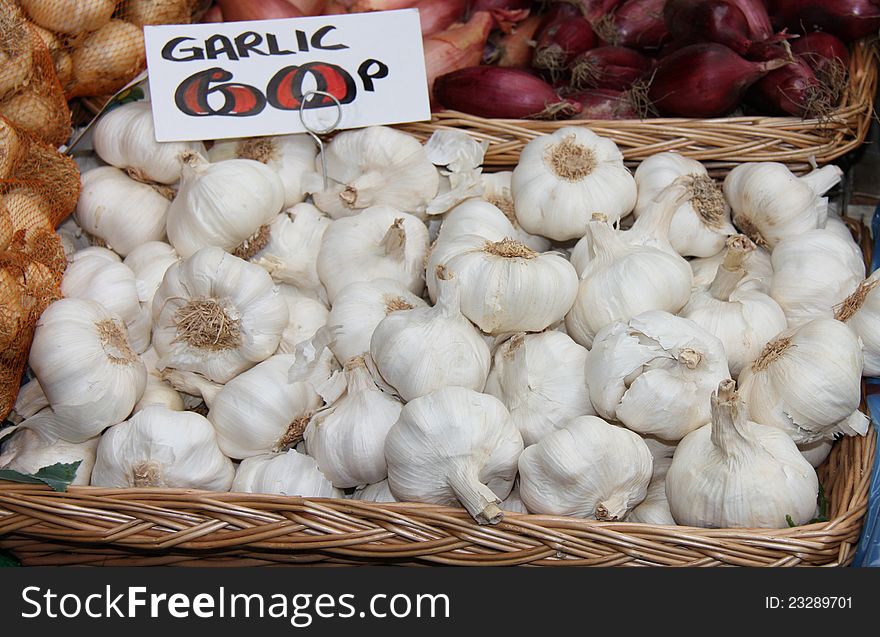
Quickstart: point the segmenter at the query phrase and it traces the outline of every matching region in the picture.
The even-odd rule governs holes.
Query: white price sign
[[[406,10],[260,21],[144,27],[152,108],[158,141],[185,141],[306,132],[305,121],[310,129],[351,128],[431,119],[418,10]]]

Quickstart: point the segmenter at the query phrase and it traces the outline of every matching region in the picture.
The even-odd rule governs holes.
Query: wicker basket
[[[877,76],[875,43],[860,40],[852,49],[849,81],[838,108],[828,117],[821,120],[790,117],[751,116],[708,119],[670,118],[637,120],[572,120],[550,121],[487,119],[452,111],[435,113],[430,122],[403,125],[399,128],[426,140],[437,129],[452,128],[466,131],[477,139],[490,142],[485,158],[486,166],[507,169],[514,167],[525,144],[541,134],[549,134],[564,126],[581,125],[616,141],[630,166],[658,152],[674,151],[704,163],[714,177],[725,174],[738,163],[756,161],[772,161],[784,163],[800,175],[816,165],[824,165],[856,148],[864,141],[874,113],[873,102],[877,87]]]

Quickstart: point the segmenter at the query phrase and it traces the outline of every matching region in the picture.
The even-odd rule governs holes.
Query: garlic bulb
[[[366,208],[382,205],[415,214],[423,213],[429,203],[437,193],[439,184],[439,173],[427,156],[425,149],[417,139],[405,133],[383,126],[373,126],[362,129],[345,131],[335,136],[331,143],[325,147],[324,156],[328,177],[331,182],[329,189],[312,193],[315,205],[335,219],[353,215]],[[319,157],[317,164],[320,172],[322,163]]]
[[[656,436],[648,435],[642,437],[649,449],[654,459],[672,458],[679,441],[671,441],[665,440]]]
[[[387,316],[396,311],[427,307],[426,301],[410,292],[401,282],[385,278],[378,278],[373,280],[354,282],[343,288],[337,296],[329,313],[326,324],[333,327],[335,338],[330,346],[339,361],[345,361],[370,351],[370,342],[376,326]]]
[[[833,318],[835,306],[843,302],[859,285],[865,277],[865,266],[863,257],[851,238],[848,242],[834,233],[823,229],[817,229],[780,240],[773,250],[771,257],[774,274],[769,293],[783,309],[790,327],[798,327],[815,318]]]
[[[44,425],[54,419],[51,410],[46,409],[23,421],[14,433],[4,437],[0,446],[0,469],[8,469],[28,474],[36,473],[42,468],[58,463],[66,464],[80,461],[71,484],[89,486],[92,470],[100,437],[96,436],[82,442],[72,443],[59,438],[53,434],[52,427],[45,428]]]
[[[584,416],[572,420],[564,427],[545,436],[540,442],[525,449],[519,459],[520,495],[528,510],[533,512],[609,521],[622,519],[645,498],[652,473],[652,457],[646,445],[638,435],[624,428],[614,426],[595,416]]]
[[[454,242],[468,246],[443,264],[459,278],[461,289],[461,312],[484,332],[493,335],[521,331],[538,332],[563,319],[573,304],[578,290],[577,274],[569,262],[559,254],[551,252],[539,254],[518,241],[508,238],[495,242],[488,242],[477,235],[468,235]]]
[[[708,287],[695,289],[689,302],[680,312],[680,316],[692,320],[707,331],[720,339],[724,346],[731,376],[736,379],[743,367],[756,359],[768,342],[787,327],[786,317],[781,307],[770,296],[754,289],[749,284],[743,263],[753,245],[744,235],[736,235],[729,240],[725,260],[717,271],[716,277]]]
[[[646,310],[662,310],[676,314],[686,303],[690,296],[693,275],[689,265],[684,259],[654,247],[625,244],[609,224],[601,221],[591,221],[590,226],[595,254],[582,275],[576,300],[565,320],[568,334],[579,344],[590,347],[597,332],[615,321],[627,321]]]
[[[346,392],[332,404],[312,416],[303,434],[309,455],[313,456],[324,474],[337,488],[349,488],[377,482],[388,477],[384,451],[385,437],[399,417],[403,404],[379,389],[370,374],[362,356],[347,361],[345,368]]]
[[[867,430],[867,418],[857,410],[860,404],[863,358],[861,344],[856,334],[841,322],[831,319],[816,319],[799,327],[786,329],[767,345],[759,357],[742,371],[739,379],[740,393],[748,406],[750,418],[762,424],[782,429],[799,445],[832,438],[836,432],[865,434]]]
[[[562,427],[575,417],[595,414],[586,385],[585,368],[588,351],[563,333],[549,331],[538,334],[517,334],[498,348],[494,356],[494,364],[488,378],[485,391],[501,400],[510,412],[511,418],[523,437],[526,446],[539,442],[544,436]]]
[[[447,272],[441,275],[438,303],[433,307],[423,307],[391,313],[378,323],[371,338],[370,354],[382,376],[406,402],[447,386],[459,386],[482,392],[489,371],[491,360],[489,348],[472,324],[461,314],[459,281]]]
[[[183,166],[179,192],[168,209],[167,230],[169,241],[182,256],[187,257],[204,247],[218,246],[243,259],[249,259],[265,247],[268,241],[268,225],[281,210],[284,200],[283,185],[275,172],[260,162],[242,159],[225,161],[211,164],[195,152],[188,152],[181,155]]]
[[[395,498],[390,489],[387,478],[379,482],[367,485],[358,489],[352,494],[351,498],[355,500],[384,503],[395,502],[399,501]]]
[[[629,428],[643,435],[654,435],[669,441],[679,440],[689,432],[705,424],[709,417],[708,396],[722,379],[730,378],[722,342],[692,321],[660,311],[651,311],[636,316],[627,323],[615,322],[598,333],[586,362],[586,379],[592,403],[599,415],[606,419],[619,421]]]
[[[190,257],[173,264],[168,270],[153,300],[153,343],[160,357],[159,366],[197,372],[214,381],[223,383],[275,353],[289,318],[287,307],[265,270],[231,255],[218,248],[212,247],[200,250]]]
[[[39,25],[52,31],[73,35],[96,30],[108,22],[118,3],[114,0],[76,0],[66,3],[62,7],[52,0],[21,0],[21,5],[33,21]]]
[[[485,153],[489,145],[488,141],[479,142],[463,131],[451,129],[436,130],[425,144],[425,151],[428,158],[439,170],[439,182],[437,194],[428,204],[425,211],[427,215],[438,215],[444,213],[467,199],[480,196],[483,192],[481,176]]]
[[[502,511],[515,513],[528,514],[529,512],[522,500],[520,496],[519,483],[517,481],[507,498],[504,499],[499,505]]]
[[[318,298],[327,298],[318,274],[316,263],[325,232],[332,221],[311,204],[301,203],[278,215],[268,226],[268,242],[250,260],[268,271],[275,281],[292,285]]]
[[[291,449],[284,453],[270,453],[247,458],[239,465],[231,488],[232,492],[277,494],[291,496],[329,498],[343,498],[342,492],[334,487],[320,471],[314,459],[306,455]]]
[[[671,513],[666,495],[665,481],[668,470],[672,462],[672,458],[658,459],[654,458],[652,474],[645,499],[632,510],[626,517],[626,521],[658,525],[676,525]]]
[[[37,379],[32,378],[19,387],[13,409],[7,419],[16,424],[32,416],[49,405],[48,401]]]
[[[220,452],[214,430],[206,418],[190,411],[173,411],[161,406],[150,406],[134,415],[128,420],[112,427],[102,436],[98,447],[97,458],[92,474],[92,485],[111,488],[148,487],[190,488],[217,491],[229,491],[235,472],[232,462]]]
[[[625,216],[633,209],[637,199],[637,189],[635,180],[623,163],[623,157],[613,140],[598,136],[587,128],[577,127],[563,127],[552,134],[539,136],[529,142],[522,151],[519,162],[513,173],[511,184],[517,220],[527,232],[544,236],[557,241],[581,238],[587,230],[593,212],[604,213],[612,223]]]
[[[283,185],[284,191],[284,206],[289,207],[304,201],[306,197],[303,184],[303,176],[314,170],[317,147],[313,139],[308,134],[296,134],[253,138],[217,140],[208,152],[208,159],[213,163],[231,159],[246,159],[261,162],[276,172]]]
[[[93,145],[98,156],[110,165],[123,169],[135,179],[166,184],[174,184],[181,179],[182,165],[179,155],[187,151],[207,156],[202,142],[156,142],[150,102],[140,101],[123,104],[105,113],[97,121],[93,130]]]
[[[727,236],[736,233],[730,222],[730,209],[721,190],[709,176],[705,167],[699,162],[673,152],[666,152],[653,155],[641,162],[634,174],[638,190],[638,198],[633,212],[637,218],[653,206],[654,198],[676,179],[684,177],[691,196],[674,213],[669,232],[669,238],[673,248],[682,256],[710,257],[723,249]]]
[[[740,288],[748,287],[766,294],[769,293],[773,272],[770,255],[767,250],[758,246],[748,239],[748,245],[750,249],[745,256],[742,265],[745,272],[744,276],[740,283]],[[722,251],[711,257],[690,259],[689,263],[692,269],[694,278],[693,283],[694,288],[706,288],[712,284],[723,261],[726,253]],[[736,241],[743,241],[744,235],[737,235],[741,237]]]
[[[711,396],[711,422],[691,433],[680,443],[666,477],[666,492],[671,513],[678,524],[714,528],[787,528],[789,518],[797,525],[805,524],[814,516],[818,492],[818,481],[815,471],[784,432],[749,420],[744,402],[735,391],[735,382],[728,380],[719,384],[718,391]]]
[[[492,173],[484,173],[480,176],[482,181],[483,191],[480,197],[500,210],[513,226],[516,234],[512,237],[537,252],[545,252],[550,249],[551,243],[548,239],[540,235],[529,233],[522,229],[517,221],[512,190],[513,171],[503,171]]]
[[[140,399],[133,408],[133,412],[135,413],[151,405],[160,405],[175,411],[183,411],[185,407],[182,396],[176,391],[172,385],[162,378],[161,372],[157,369],[158,355],[152,346],[141,355],[141,359],[146,367],[147,373],[146,387]]]
[[[858,285],[854,292],[835,308],[835,318],[847,324],[857,335],[862,340],[864,359],[863,375],[873,377],[880,376],[880,330],[877,325],[880,320],[880,293],[873,292],[880,280],[880,269]]]
[[[343,288],[356,281],[367,281],[378,278],[391,278],[399,281],[415,294],[420,294],[424,287],[424,265],[428,247],[428,234],[426,226],[417,218],[387,206],[375,206],[353,217],[338,219],[326,230],[317,259],[317,272],[326,289],[328,297],[332,303]]]
[[[821,196],[840,181],[843,172],[837,166],[829,165],[801,177],[794,175],[784,164],[773,162],[742,163],[733,168],[724,180],[723,191],[733,211],[733,223],[759,246],[773,249],[779,241],[787,237],[794,237],[807,231],[824,227],[828,213],[828,199]]]
[[[464,388],[448,386],[411,401],[404,406],[399,418],[387,435],[385,447],[389,484],[394,495],[401,500],[449,505],[461,503],[479,524],[497,524],[504,516],[498,505],[510,492],[517,472],[517,460],[523,449],[522,438],[512,423],[504,405],[496,398]]]
[[[65,298],[54,302],[45,309],[37,322],[29,357],[29,364],[40,384],[57,421],[51,430],[54,435],[70,442],[82,442],[97,435],[105,428],[123,421],[143,394],[146,382],[146,369],[130,345],[124,323],[100,304],[89,300]]]
[[[287,326],[283,330],[277,353],[293,353],[298,344],[312,338],[318,330],[327,324],[329,313],[325,305],[314,299],[304,295],[295,287],[281,283],[277,289],[287,305],[289,317]]]
[[[122,256],[126,255],[138,246],[149,241],[162,241],[165,236],[166,215],[174,193],[166,187],[159,188],[132,179],[119,169],[111,166],[105,166],[82,172],[82,186],[74,217],[81,228],[93,237],[101,240],[109,247]]]
[[[170,244],[159,241],[150,241],[141,244],[134,248],[125,258],[123,263],[131,269],[136,278],[139,299],[148,314],[152,315],[152,300],[163,280],[167,270],[181,258]]]
[[[88,238],[77,224],[72,215],[58,226],[57,232],[60,237],[65,256],[69,260],[74,253],[90,246]]]
[[[807,461],[815,468],[819,467],[825,460],[829,456],[834,444],[834,440],[820,440],[816,442],[798,445],[798,449]]]

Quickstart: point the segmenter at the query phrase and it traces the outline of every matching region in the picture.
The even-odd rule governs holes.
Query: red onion
[[[447,108],[487,118],[519,119],[533,117],[550,117],[561,114],[576,114],[582,109],[580,103],[567,99],[561,99],[550,85],[529,72],[518,69],[489,66],[478,66],[459,70],[439,77],[434,84],[434,96],[436,101]]]
[[[768,72],[785,64],[784,60],[772,60],[761,62],[747,61],[726,46],[715,43],[701,43],[687,46],[660,60],[649,89],[649,99],[662,115],[703,118],[722,116],[730,112],[738,105],[747,89]]]
[[[820,83],[807,63],[798,57],[783,67],[770,72],[752,85],[746,94],[746,102],[758,109],[760,113],[769,115],[782,114],[803,117],[812,117],[825,115],[831,106],[830,94]]]
[[[478,65],[481,61],[486,43],[494,21],[488,12],[478,12],[473,14],[466,24],[457,24],[444,31],[424,38],[423,43],[426,71],[429,89],[429,95],[434,82],[437,77],[456,70]]]
[[[588,86],[606,89],[624,90],[629,88],[635,82],[648,74],[653,67],[653,61],[635,50],[624,47],[607,46],[593,49],[578,56],[572,66],[572,86],[579,88]]]
[[[743,13],[749,26],[749,36],[752,41],[759,42],[766,40],[773,35],[773,31],[767,9],[763,0],[730,0],[728,1],[737,6]]]
[[[797,32],[807,32],[819,30],[834,34],[845,42],[849,42],[876,32],[880,27],[880,0],[766,0],[773,24],[780,28],[787,28]]]
[[[468,0],[422,0],[413,6],[418,9],[422,33],[423,37],[443,31],[462,18],[467,8]]]
[[[616,7],[620,5],[624,0],[580,0],[580,4],[583,15],[592,23],[600,20],[612,13]]]
[[[648,48],[659,48],[668,37],[668,32],[663,17],[663,8],[666,0],[627,0],[618,7],[610,20],[596,26],[599,34],[603,40],[618,45],[641,49]]]
[[[531,0],[474,0],[471,6],[471,12],[482,11],[489,11],[497,9],[511,10],[526,9],[530,8],[532,3]]]
[[[538,38],[532,63],[535,68],[550,71],[553,78],[572,62],[575,57],[594,46],[597,38],[590,24],[583,16],[562,18],[542,30]]]
[[[222,11],[218,4],[213,4],[202,16],[200,20],[201,23],[219,23],[224,21]]]
[[[302,17],[303,13],[296,7],[285,0],[262,0],[258,2],[252,2],[248,0],[216,0],[221,9],[224,21],[228,22],[271,19]]]
[[[490,62],[502,67],[511,67],[524,68],[529,66],[532,57],[533,49],[532,44],[534,35],[542,20],[542,16],[535,15],[529,17],[515,26],[509,34],[501,34],[500,38],[495,41],[495,54]]]
[[[804,35],[791,43],[791,50],[812,69],[820,83],[831,92],[832,102],[836,103],[845,87],[850,58],[849,50],[841,40],[830,34],[818,32]]]
[[[593,119],[606,120],[641,119],[642,117],[630,92],[605,89],[592,89],[592,90],[574,94],[569,98],[580,103],[582,108],[581,112],[573,117],[573,119]]]
[[[667,0],[663,13],[667,29],[674,39],[686,42],[716,42],[724,45],[742,55],[748,51],[752,43],[749,37],[749,26],[741,10],[735,5],[727,0]]]

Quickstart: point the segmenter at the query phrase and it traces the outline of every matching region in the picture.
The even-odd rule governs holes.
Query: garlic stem
[[[668,239],[673,217],[680,206],[693,195],[693,191],[685,187],[689,182],[686,177],[678,178],[672,183],[661,191],[654,200],[655,205],[647,212],[639,215],[630,231],[637,235],[647,237]]]
[[[710,296],[721,301],[729,301],[732,293],[746,274],[743,264],[747,255],[752,249],[750,240],[743,235],[734,235],[727,242],[728,247],[722,264],[718,269],[715,277],[709,288]]]
[[[175,390],[188,394],[201,397],[210,410],[212,402],[222,388],[222,384],[215,383],[197,373],[169,368],[166,368],[159,373],[159,378],[164,381],[170,383]]]
[[[736,384],[734,380],[727,379],[720,381],[717,392],[712,394],[710,403],[712,416],[711,433],[711,440],[714,446],[720,450],[725,457],[734,456],[738,444],[744,440],[743,430],[747,420],[747,414],[743,403],[735,390]]]
[[[818,195],[822,195],[840,182],[841,176],[841,169],[834,165],[829,165],[820,169],[814,170],[799,179],[805,183]]]
[[[445,318],[453,318],[461,315],[461,292],[460,287],[452,272],[442,265],[438,265],[436,269],[437,282],[438,286],[436,307],[440,309],[441,316]]]
[[[610,497],[605,499],[597,504],[595,512],[596,519],[600,521],[615,521],[623,519],[628,511],[626,499],[623,494],[614,494]]]
[[[499,498],[471,472],[459,466],[446,476],[447,483],[465,508],[479,524],[498,524],[503,518],[503,511],[496,505],[500,503]]]
[[[400,261],[404,261],[406,240],[406,232],[403,226],[403,218],[397,218],[389,228],[380,244],[383,246],[385,255]]]
[[[589,222],[589,230],[592,234],[593,241],[592,242],[593,251],[596,259],[603,263],[609,263],[619,256],[624,254],[629,251],[630,247],[622,241],[618,234],[609,223],[598,220],[594,214],[594,219]]]

